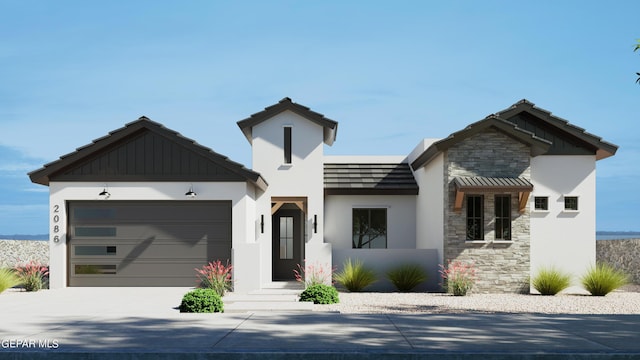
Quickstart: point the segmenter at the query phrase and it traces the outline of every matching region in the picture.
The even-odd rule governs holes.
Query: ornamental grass
[[[629,279],[628,275],[621,271],[606,263],[598,263],[595,267],[591,267],[581,279],[581,283],[586,290],[594,296],[604,296],[613,291],[629,283]]]
[[[571,285],[571,276],[558,270],[553,267],[540,269],[536,275],[532,278],[531,283],[534,289],[536,289],[542,295],[555,295],[567,288]]]
[[[412,290],[421,283],[427,280],[427,275],[421,266],[417,264],[404,264],[390,270],[385,274],[399,292],[408,292]]]
[[[0,268],[0,293],[8,289],[12,288],[16,286],[21,285],[21,280],[14,270],[6,268]]]
[[[343,265],[343,269],[334,275],[335,280],[349,291],[352,292],[359,292],[376,281],[376,273],[371,269],[365,266],[361,259],[356,259],[354,263],[349,257]]]

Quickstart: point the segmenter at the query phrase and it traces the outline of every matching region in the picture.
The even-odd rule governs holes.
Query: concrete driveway
[[[343,314],[323,312],[269,312],[210,314],[181,314],[175,309],[188,288],[67,288],[34,293],[6,292],[0,295],[0,358],[87,358],[95,359],[198,358],[250,359],[255,358],[376,358],[423,358],[456,359],[476,357],[501,359],[516,358],[618,358],[623,359],[640,358],[640,315],[563,315],[470,313],[460,314]]]

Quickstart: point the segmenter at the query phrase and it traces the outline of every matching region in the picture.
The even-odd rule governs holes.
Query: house
[[[543,266],[554,266],[577,275],[595,262],[595,162],[614,155],[617,147],[524,100],[452,134],[445,139],[423,139],[410,154],[399,156],[324,156],[324,145],[331,146],[336,139],[338,123],[285,97],[279,102],[237,123],[252,148],[252,168],[247,168],[147,118],[142,117],[29,174],[32,181],[50,187],[50,283],[52,288],[71,286],[194,286],[195,269],[216,258],[232,262],[235,292],[258,290],[276,281],[291,281],[297,264],[308,263],[325,266],[340,266],[346,258],[359,258],[380,273],[377,289],[392,289],[382,274],[389,268],[404,263],[419,263],[430,275],[422,290],[438,288],[438,265],[452,259],[475,263],[478,273],[477,292],[514,292],[528,285],[529,276]]]

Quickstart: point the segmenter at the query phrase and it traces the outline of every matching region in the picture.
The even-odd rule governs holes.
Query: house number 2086
[[[60,240],[60,235],[59,237],[60,228],[58,222],[59,224],[60,217],[59,215],[60,209],[59,205],[54,205],[52,210],[53,216],[52,220],[54,225],[53,228],[53,241],[57,244]]]

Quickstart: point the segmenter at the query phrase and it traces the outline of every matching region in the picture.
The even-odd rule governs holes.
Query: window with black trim
[[[354,208],[352,214],[352,248],[387,248],[387,209],[383,208]]]
[[[495,240],[511,240],[511,195],[495,195]]]
[[[285,128],[284,126],[284,164],[291,164],[292,162],[292,129],[290,126],[286,126]]]
[[[565,196],[564,199],[564,209],[568,211],[577,211],[578,209],[578,197],[576,196]]]
[[[484,199],[482,195],[467,195],[467,215],[466,238],[468,240],[484,240],[483,217]]]
[[[544,196],[537,196],[535,197],[534,198],[534,210],[541,211],[548,211],[548,197]]]

